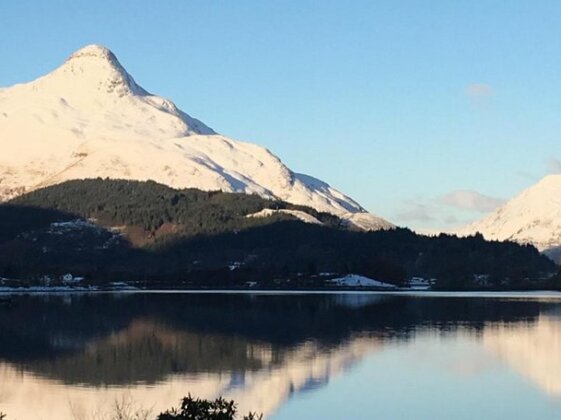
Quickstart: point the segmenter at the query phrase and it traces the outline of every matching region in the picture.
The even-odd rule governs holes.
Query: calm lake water
[[[520,296],[485,297],[481,295],[415,296],[381,294],[250,294],[150,293],[142,294],[116,294],[16,296],[10,306],[0,304],[0,412],[6,412],[9,419],[106,419],[116,403],[152,410],[154,414],[173,406],[187,393],[211,399],[220,395],[237,400],[241,412],[258,411],[273,419],[556,419],[561,418],[561,299],[552,297]]]

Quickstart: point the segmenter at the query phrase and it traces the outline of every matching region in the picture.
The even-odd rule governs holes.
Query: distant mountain
[[[541,251],[555,256],[557,248],[561,247],[561,175],[549,175],[533,186],[527,189],[488,216],[462,229],[458,233],[462,235],[481,233],[486,239],[503,241],[508,240],[524,244],[532,244]]]
[[[137,180],[153,180],[171,187],[246,193],[306,206],[344,218],[351,224],[366,230],[389,229],[395,226],[367,212],[355,201],[320,180],[291,171],[280,159],[263,147],[230,139],[217,133],[200,121],[179,110],[171,101],[151,94],[138,85],[122,66],[112,52],[102,46],[90,45],[72,54],[61,67],[34,81],[0,90],[0,200],[5,200],[36,189],[69,180],[102,177]]]

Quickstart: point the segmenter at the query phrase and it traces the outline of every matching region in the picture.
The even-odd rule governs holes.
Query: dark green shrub
[[[237,409],[236,404],[232,401],[228,401],[220,397],[214,401],[199,399],[195,399],[190,395],[183,399],[179,408],[174,408],[158,415],[157,420],[232,420],[236,419]],[[250,413],[242,418],[244,420],[261,420],[262,416],[255,413]]]

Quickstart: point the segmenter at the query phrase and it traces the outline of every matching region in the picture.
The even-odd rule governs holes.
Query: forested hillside
[[[288,215],[279,213],[268,219],[245,217],[265,209],[277,209],[298,210],[313,216],[326,225],[336,227],[341,223],[340,219],[328,213],[321,213],[308,207],[294,205],[280,201],[268,200],[255,195],[191,189],[177,190],[152,181],[142,182],[136,181],[91,179],[85,180],[71,181],[36,191],[12,200],[9,204],[57,210],[90,219],[103,226],[123,228],[127,237],[135,243],[153,242],[164,243],[174,236],[189,237],[199,234],[213,234],[249,228],[279,220],[294,219]]]

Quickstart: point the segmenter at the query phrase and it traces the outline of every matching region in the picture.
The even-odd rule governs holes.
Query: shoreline
[[[73,294],[77,295],[94,294],[237,294],[260,295],[315,295],[319,294],[334,295],[353,295],[357,294],[395,296],[459,298],[517,298],[521,299],[532,298],[540,298],[561,299],[561,291],[547,290],[529,290],[523,291],[519,290],[499,291],[448,291],[399,289],[393,290],[353,289],[327,289],[323,290],[315,289],[225,289],[221,288],[213,289],[100,289],[76,288],[45,290],[45,288],[20,288],[8,289],[0,288],[0,304],[3,297],[31,295],[64,295]]]

